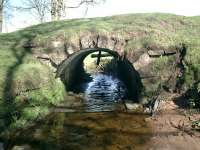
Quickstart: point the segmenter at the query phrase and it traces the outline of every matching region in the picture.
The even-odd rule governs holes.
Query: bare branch
[[[68,6],[65,8],[78,8],[82,5],[84,4],[88,4],[95,3],[95,1],[93,0],[83,0],[76,6]]]
[[[67,4],[68,1],[65,2],[65,0],[23,0],[23,6],[11,6],[18,11],[28,11],[38,18],[40,22],[45,22],[47,18],[50,18],[50,16],[52,20],[60,20],[60,18],[66,16],[66,9],[70,9],[82,7],[80,6],[84,5],[86,6],[85,16],[86,15],[89,7],[87,6],[91,5],[95,5],[101,2],[106,1],[104,0],[77,0],[77,5],[75,6],[67,6],[68,2]]]
[[[55,68],[56,68],[57,70],[58,66],[51,58],[47,57],[41,57],[39,56],[36,58],[45,60],[50,61],[51,65]]]

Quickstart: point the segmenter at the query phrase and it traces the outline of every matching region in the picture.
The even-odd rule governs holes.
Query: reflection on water
[[[45,119],[37,124],[14,135],[8,146],[11,148],[15,145],[23,145],[28,144],[32,149],[43,150],[133,150],[137,149],[140,150],[144,149],[152,134],[149,126],[145,121],[145,115],[119,112],[101,112],[97,113],[54,113],[50,115]]]
[[[114,76],[99,73],[91,76],[92,77],[92,81],[91,82],[83,83],[80,86],[81,91],[84,92],[85,96],[85,110],[91,112],[106,111],[110,111],[115,109],[116,104],[126,97],[127,91],[125,86],[119,79],[112,77]]]
[[[33,125],[29,128],[18,131],[8,137],[8,149],[12,149],[16,145],[28,145],[34,150],[133,150],[137,149],[139,150],[146,149],[147,144],[152,135],[150,126],[146,123],[145,119],[147,116],[143,114],[138,114],[123,112],[122,110],[118,110],[107,112],[99,112],[101,111],[114,110],[117,103],[126,97],[126,89],[122,82],[119,80],[110,76],[102,74],[93,75],[93,80],[80,86],[85,94],[85,98],[84,103],[86,111],[82,112],[83,113],[77,112],[72,113],[66,112],[59,112],[60,108],[54,108],[59,111],[54,111],[39,122]],[[75,95],[65,100],[67,103],[71,102],[75,103],[76,96]]]

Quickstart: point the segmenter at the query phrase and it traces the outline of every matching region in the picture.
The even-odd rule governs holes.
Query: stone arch
[[[134,101],[138,101],[140,90],[142,86],[139,75],[130,62],[125,58],[121,56],[118,52],[105,48],[86,48],[88,49],[83,49],[74,53],[68,58],[62,61],[58,67],[56,73],[56,77],[60,77],[63,83],[65,84],[66,90],[71,91],[73,87],[77,82],[77,81],[81,79],[82,72],[84,72],[83,63],[84,60],[89,54],[100,51],[109,53],[111,55],[118,60],[119,69],[118,71],[121,79],[125,84],[129,90],[128,94],[130,98],[134,99]]]

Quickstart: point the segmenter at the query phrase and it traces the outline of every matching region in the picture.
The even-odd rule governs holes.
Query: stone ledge
[[[158,50],[148,50],[147,52],[149,56],[150,57],[154,57],[167,56],[176,54],[176,51],[172,51]]]

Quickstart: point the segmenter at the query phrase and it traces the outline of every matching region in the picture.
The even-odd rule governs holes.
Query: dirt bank
[[[185,109],[181,108],[180,107],[179,102],[178,104],[179,99],[178,99],[171,101],[173,100],[166,101],[161,103],[160,108],[160,110],[154,117],[146,119],[151,123],[153,130],[153,136],[150,141],[150,146],[146,149],[151,150],[199,150],[200,148],[200,132],[193,130],[191,126],[192,125],[192,121],[199,119],[200,119],[200,114],[189,114]]]

